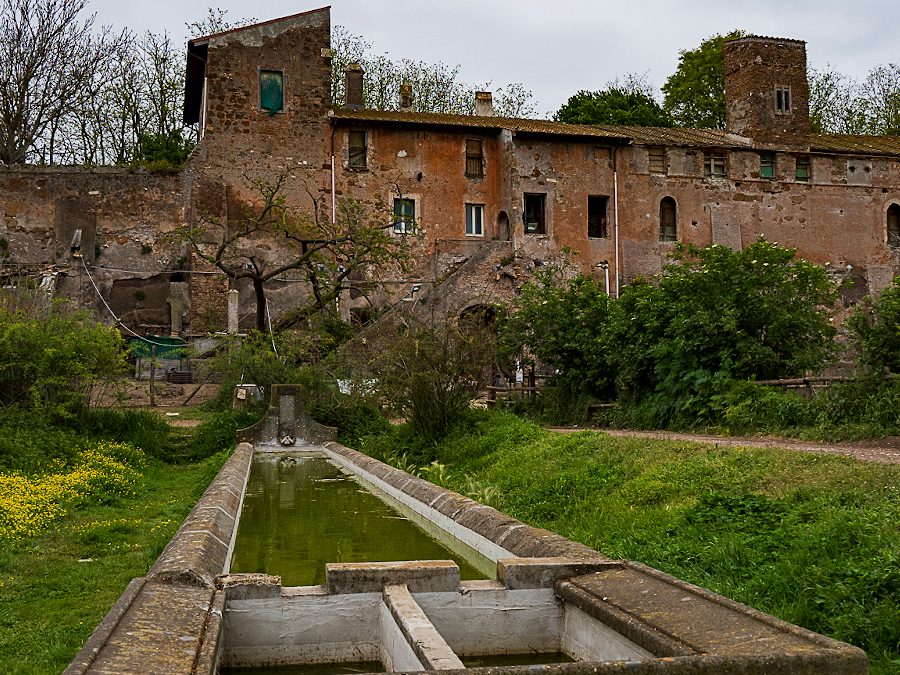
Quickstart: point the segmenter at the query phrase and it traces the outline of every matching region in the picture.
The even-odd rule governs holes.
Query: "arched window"
[[[664,197],[660,203],[660,221],[659,240],[664,242],[677,241],[677,209],[675,200],[671,197]]]
[[[894,247],[900,247],[900,205],[895,203],[890,205],[887,211],[887,237],[888,245]]]

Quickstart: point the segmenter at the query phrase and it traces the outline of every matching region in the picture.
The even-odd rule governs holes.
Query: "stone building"
[[[810,134],[805,44],[798,40],[748,36],[725,43],[727,123],[725,130],[566,125],[548,121],[503,118],[492,114],[490,93],[479,92],[474,116],[411,113],[409,90],[399,92],[400,111],[371,111],[362,107],[362,72],[352,68],[347,74],[347,100],[341,109],[331,108],[330,15],[326,8],[192,40],[189,44],[184,121],[200,124],[201,140],[180,176],[158,177],[6,170],[0,176],[0,194],[11,251],[28,250],[35,262],[65,253],[69,232],[78,222],[103,259],[118,250],[138,276],[97,270],[109,298],[121,287],[164,277],[169,282],[156,298],[183,299],[188,332],[211,329],[224,302],[222,279],[196,265],[183,277],[161,272],[186,256],[184,249],[156,255],[155,241],[168,229],[211,213],[227,218],[253,199],[247,179],[269,181],[286,174],[285,197],[295,207],[309,210],[311,195],[333,210],[342,200],[385,204],[394,214],[394,235],[412,243],[417,270],[385,282],[376,297],[383,306],[404,298],[431,298],[446,314],[457,315],[474,305],[509,298],[533,270],[571,249],[583,270],[610,277],[611,294],[636,276],[658,273],[676,241],[744,247],[761,236],[796,248],[801,256],[854,279],[855,294],[880,291],[900,269],[900,137]],[[298,289],[287,280],[271,294],[275,309],[288,308]],[[343,309],[365,316],[372,295],[350,294]],[[274,258],[280,254],[277,241],[260,247]],[[244,289],[242,306],[252,305],[252,298]],[[189,289],[171,288],[189,277]]]

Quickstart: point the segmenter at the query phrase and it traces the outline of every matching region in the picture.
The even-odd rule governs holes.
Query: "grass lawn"
[[[155,462],[145,469],[135,498],[121,498],[113,503],[80,507],[58,522],[53,529],[38,537],[4,545],[0,552],[0,673],[60,673],[71,660],[132,578],[144,575],[223,463],[225,455],[219,454],[201,462],[184,465],[172,465]]]
[[[774,450],[719,447],[709,444],[616,438],[592,431],[560,436],[506,413],[475,415],[434,449],[416,449],[403,429],[395,429],[390,437],[370,438],[362,449],[400,464],[416,459],[423,465],[436,458],[445,468],[428,467],[423,476],[485,501],[524,521],[584,543],[608,555],[640,561],[807,628],[862,647],[869,653],[873,673],[900,673],[900,466],[868,464],[840,457]]]

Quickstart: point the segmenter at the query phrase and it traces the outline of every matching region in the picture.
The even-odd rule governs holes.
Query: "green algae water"
[[[240,520],[230,571],[237,573],[258,572],[281,576],[284,587],[322,584],[325,580],[325,564],[331,562],[361,562],[452,559],[458,564],[462,579],[485,578],[460,555],[448,549],[324,458],[261,453],[255,453]]]

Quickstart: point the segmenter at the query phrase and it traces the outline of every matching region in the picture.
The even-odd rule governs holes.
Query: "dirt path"
[[[606,430],[575,427],[551,427],[550,430],[562,433],[571,433],[579,431],[596,431],[614,436],[660,440],[677,440],[733,446],[773,448],[818,453],[844,455],[861,461],[888,464],[900,464],[900,436],[891,436],[886,438],[854,442],[833,443],[811,442],[774,437],[725,437],[710,435],[655,431]]]

